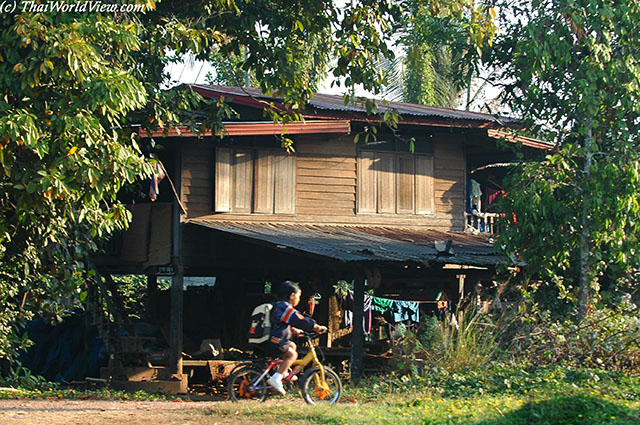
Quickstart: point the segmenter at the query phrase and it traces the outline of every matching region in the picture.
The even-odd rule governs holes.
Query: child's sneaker
[[[274,379],[276,378],[272,376],[267,381],[267,383],[279,393],[284,396],[286,393],[281,380]]]
[[[285,374],[285,375],[290,382],[295,382],[298,380],[298,376],[297,375],[291,376],[292,369],[290,367]]]

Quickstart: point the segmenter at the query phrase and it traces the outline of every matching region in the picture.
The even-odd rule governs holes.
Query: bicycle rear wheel
[[[235,402],[242,400],[257,400],[262,402],[267,398],[268,392],[268,388],[255,389],[251,387],[254,385],[264,386],[266,382],[266,378],[257,383],[256,381],[262,374],[264,372],[252,366],[248,366],[240,369],[235,372],[229,377],[228,384],[228,388],[229,399]]]
[[[306,371],[301,380],[300,385],[303,398],[308,404],[316,405],[317,404],[334,404],[339,400],[342,390],[342,386],[340,378],[333,370],[328,367],[324,366],[324,372],[325,378],[324,383],[321,378],[321,373],[319,368],[313,368]]]

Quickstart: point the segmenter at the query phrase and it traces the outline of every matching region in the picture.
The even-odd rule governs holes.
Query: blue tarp
[[[20,355],[18,360],[33,373],[44,376],[48,381],[63,382],[70,382],[74,380],[81,380],[88,376],[98,377],[100,366],[106,364],[106,359],[104,343],[99,337],[95,326],[87,326],[83,314],[78,314],[65,319],[62,323],[52,326],[41,320],[30,321],[27,330],[29,337],[35,344]]]

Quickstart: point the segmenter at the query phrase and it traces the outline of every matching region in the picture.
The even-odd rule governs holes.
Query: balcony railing
[[[478,234],[482,233],[485,234],[495,234],[499,232],[499,218],[503,215],[500,213],[480,212],[475,211],[471,213],[465,212],[465,232],[469,233]]]

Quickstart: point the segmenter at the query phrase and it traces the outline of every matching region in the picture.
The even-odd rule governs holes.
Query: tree
[[[0,222],[0,292],[4,305],[0,316],[0,357],[12,357],[15,343],[20,341],[21,333],[16,327],[36,311],[47,310],[58,316],[71,305],[81,279],[82,253],[93,248],[93,238],[125,226],[129,217],[127,210],[114,199],[122,184],[149,173],[150,169],[130,133],[110,130],[119,126],[130,112],[145,105],[147,96],[143,87],[130,70],[135,67],[135,59],[128,53],[140,48],[137,26],[123,25],[115,19],[104,19],[100,14],[86,14],[81,20],[70,14],[26,13],[4,18],[0,26],[0,183],[0,207],[2,214]]]
[[[522,0],[503,4],[502,24],[504,32],[488,60],[500,68],[505,98],[513,110],[525,117],[528,128],[556,142],[556,149],[541,162],[527,165],[511,181],[504,207],[508,217],[516,217],[497,243],[506,253],[520,256],[528,263],[530,272],[557,282],[560,294],[577,303],[579,320],[585,318],[601,284],[613,284],[636,270],[640,261],[638,242],[640,202],[640,183],[638,141],[640,118],[640,35],[636,27],[640,14],[639,4],[634,1],[583,0],[573,1],[545,0]]]
[[[215,52],[210,56],[209,61],[215,68],[215,74],[208,73],[206,76],[207,83],[214,85],[237,86],[247,86],[252,87],[258,84],[256,77],[242,70],[242,64],[245,59],[232,54],[228,55],[224,55],[218,52]]]
[[[297,59],[294,64],[297,68],[295,72],[305,76],[311,91],[316,92],[319,84],[327,73],[329,57],[327,53],[327,40],[332,35],[327,31],[312,34],[300,42],[307,54]],[[241,57],[234,53],[223,54],[220,50],[212,52],[208,58],[209,63],[215,67],[215,75],[207,75],[207,82],[216,85],[241,86],[249,86],[254,87],[259,85],[259,81],[255,74],[243,69],[248,53],[248,48],[243,47]]]
[[[409,0],[406,5],[403,25],[399,39],[403,49],[403,55],[386,65],[389,79],[386,90],[400,101],[453,108],[459,105],[462,94],[466,89],[466,98],[464,102],[467,109],[472,102],[471,87],[472,78],[478,76],[482,50],[490,46],[496,31],[495,19],[495,10],[482,2],[466,1],[452,2]]]

